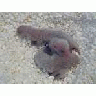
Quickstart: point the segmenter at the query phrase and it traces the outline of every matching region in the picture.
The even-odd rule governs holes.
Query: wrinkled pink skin
[[[70,54],[69,47],[66,43],[65,45],[65,42],[60,41],[62,42],[58,42],[58,38],[57,41],[56,41],[51,44],[49,42],[49,45],[51,49],[52,50],[53,50],[60,56],[64,57],[66,61],[67,59],[68,57],[69,59],[71,52]],[[67,41],[67,43],[68,43],[68,42]]]
[[[73,54],[70,50],[69,45],[67,41],[63,39],[64,40],[60,39],[58,40],[57,38],[53,38],[49,44],[50,49],[54,52],[58,54],[57,55],[60,57],[63,57],[66,62],[69,62],[70,61],[69,58],[73,58],[74,60],[73,56],[76,54]],[[56,39],[56,40],[55,41],[55,39]]]
[[[45,29],[32,28],[31,26],[21,26],[17,29],[17,33],[22,37],[28,37],[32,40],[31,41],[35,42],[34,41],[36,42],[36,46],[40,46],[45,42],[49,42],[49,45],[48,45],[52,52],[55,57],[54,57],[53,61],[49,64],[48,65],[49,67],[45,70],[56,78],[58,77],[58,75],[57,77],[58,73],[60,78],[64,78],[65,77],[65,73],[69,71],[71,68],[72,67],[76,67],[79,62],[80,61],[78,56],[72,53],[72,50],[74,50],[78,52],[79,55],[80,53],[80,51],[78,45],[70,36],[66,34],[61,31],[60,31]]]

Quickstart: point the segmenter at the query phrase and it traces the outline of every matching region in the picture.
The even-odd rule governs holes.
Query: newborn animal
[[[51,75],[55,77],[55,79],[57,78],[61,78],[61,79],[65,77],[65,75],[72,67],[76,67],[79,62],[80,64],[80,61],[79,56],[73,53],[72,51],[75,50],[80,56],[80,52],[78,44],[73,40],[73,38],[60,30],[48,29],[32,28],[34,27],[28,26],[21,26],[17,29],[17,33],[18,33],[20,37],[24,38],[28,37],[31,41],[32,45],[39,46],[45,46],[43,50],[44,53],[50,56],[53,56],[54,57],[51,61],[50,63],[45,63],[47,64],[46,71],[49,75]],[[39,65],[38,63],[37,65]]]

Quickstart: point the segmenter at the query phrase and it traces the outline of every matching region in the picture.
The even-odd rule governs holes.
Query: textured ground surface
[[[18,84],[25,83],[23,84],[30,83],[36,83],[43,84],[47,83],[50,84],[54,83],[58,84],[65,83],[96,83],[96,38],[96,13],[0,13],[0,83],[8,83],[14,84],[14,83]],[[80,49],[82,50],[81,55],[81,63],[72,74],[71,71],[66,78],[65,77],[64,81],[53,81],[53,77],[49,77],[46,73],[41,72],[40,69],[37,68],[34,62],[34,54],[35,56],[37,50],[35,47],[31,47],[27,46],[26,41],[21,41],[16,34],[16,28],[20,25],[24,24],[31,25],[35,27],[52,28],[59,28],[73,36],[73,38],[77,40],[77,41],[80,45]]]

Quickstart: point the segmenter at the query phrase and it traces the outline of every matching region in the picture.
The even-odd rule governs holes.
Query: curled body
[[[49,60],[46,61],[50,61],[45,63],[47,67],[45,69],[48,74],[54,76],[56,78],[64,78],[66,73],[73,67],[75,67],[80,63],[80,59],[78,55],[75,54],[71,51],[75,50],[80,55],[79,45],[75,42],[71,36],[63,32],[61,31],[63,30],[50,29],[34,28],[31,26],[27,26],[21,25],[23,26],[18,27],[17,32],[18,33],[20,37],[25,38],[29,38],[31,41],[33,45],[38,46],[45,46],[43,50],[42,51],[45,55],[49,57]],[[35,56],[35,60],[37,64],[37,66],[41,67],[37,61],[40,61],[40,59],[46,56],[41,56],[40,54],[37,56]],[[50,58],[53,56],[53,59]],[[44,58],[46,59],[48,58]],[[47,60],[43,60],[45,61]]]

